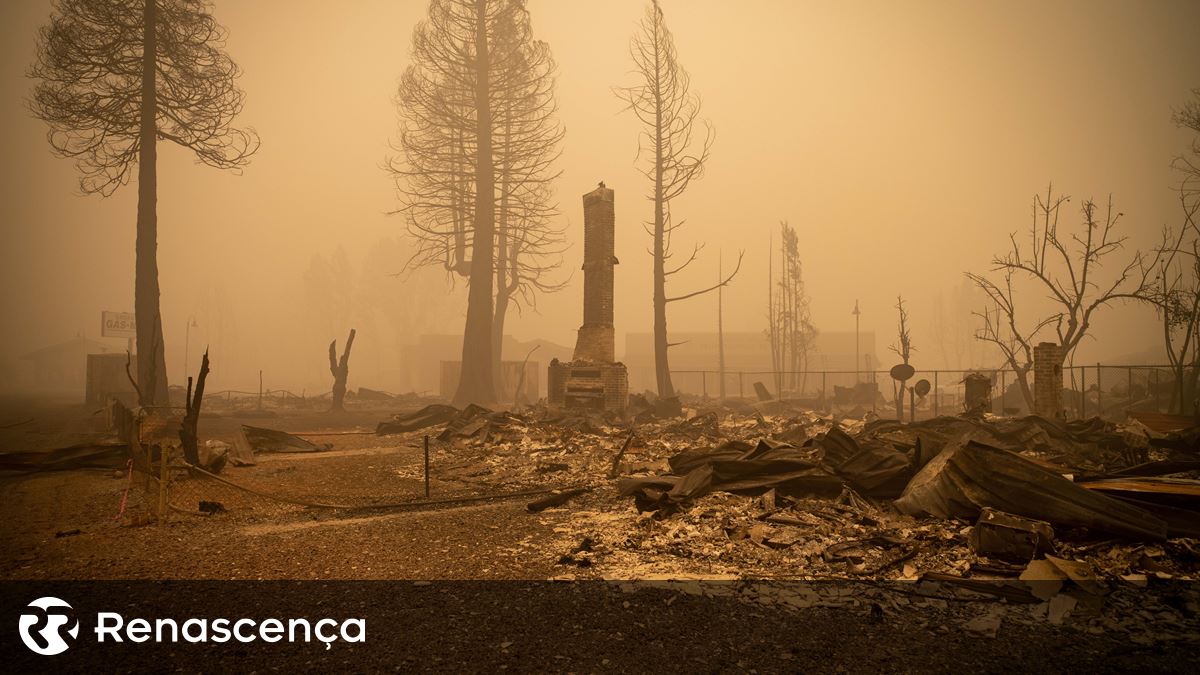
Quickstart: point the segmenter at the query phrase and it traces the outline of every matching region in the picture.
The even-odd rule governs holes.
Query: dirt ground
[[[181,480],[172,485],[171,505],[177,508],[163,524],[139,522],[138,517],[150,517],[153,496],[121,470],[89,469],[2,477],[0,579],[546,579],[554,573],[554,558],[524,555],[525,548],[551,538],[563,512],[529,515],[525,510],[526,499],[501,499],[410,510],[354,511],[309,508],[266,498],[215,482]],[[238,484],[285,499],[338,504],[399,503],[424,500],[423,455],[419,438],[377,437],[372,433],[359,433],[387,415],[378,411],[340,415],[298,413],[270,418],[227,416],[203,420],[205,437],[232,441],[238,424],[244,423],[303,433],[309,439],[334,445],[327,453],[262,455],[255,466],[229,468],[222,474]],[[94,431],[97,423],[78,407],[58,406],[40,412],[59,416],[64,422],[58,429],[43,427],[22,431],[35,447],[66,443]],[[432,498],[476,497],[505,491],[505,486],[462,479],[438,479],[436,471],[430,485]],[[206,517],[195,510],[200,500],[220,502],[228,511]]]
[[[119,467],[0,477],[0,579],[10,582],[63,580],[457,580],[494,583],[472,593],[443,589],[428,620],[438,624],[438,647],[411,640],[361,654],[377,667],[400,665],[418,670],[469,672],[507,668],[542,671],[675,670],[772,672],[809,670],[825,672],[999,670],[1194,672],[1200,653],[1196,590],[1185,584],[1147,595],[1121,588],[1109,598],[1121,617],[1082,610],[1066,622],[1047,622],[1045,608],[1011,607],[985,596],[931,600],[916,586],[820,585],[798,589],[762,581],[783,557],[744,541],[738,557],[697,555],[661,550],[640,553],[634,548],[580,560],[569,557],[583,536],[608,520],[635,521],[636,509],[604,484],[563,507],[528,513],[529,496],[503,497],[570,482],[563,465],[578,469],[580,448],[599,443],[585,434],[570,448],[549,448],[537,438],[526,439],[526,450],[498,447],[491,468],[468,448],[434,443],[430,497],[447,502],[424,506],[422,432],[379,438],[368,430],[398,410],[370,409],[334,416],[314,411],[283,412],[268,418],[226,411],[202,420],[203,438],[231,441],[241,423],[288,431],[331,446],[326,452],[263,454],[254,466],[227,467],[221,475],[242,487],[182,478],[172,485],[170,516],[161,525],[151,517],[153,496]],[[97,432],[101,423],[93,411],[64,401],[35,406],[4,400],[0,422],[34,420],[0,432],[3,450],[58,447]],[[497,616],[488,629],[463,632],[453,617],[479,623],[471,598],[487,601]],[[508,451],[534,455],[531,473],[517,474],[497,469]],[[417,585],[403,598],[375,599],[389,608],[429,602]],[[196,510],[200,501],[220,502],[225,511],[205,516]],[[606,440],[594,452],[605,466],[615,447]],[[670,579],[707,580],[701,589],[676,587]],[[313,508],[288,501],[338,504],[357,508]],[[750,580],[729,572],[751,560]],[[511,581],[540,582],[572,580],[533,589]],[[641,585],[619,584],[633,571],[640,570]],[[289,662],[275,655],[260,665],[273,669]],[[296,665],[314,667],[311,656],[298,655]]]

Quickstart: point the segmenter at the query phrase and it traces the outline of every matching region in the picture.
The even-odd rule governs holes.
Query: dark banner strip
[[[113,582],[0,582],[3,615],[0,637],[6,671],[218,671],[619,672],[846,672],[1195,671],[1200,637],[1195,631],[1197,589],[1194,584],[1177,583],[1092,597],[1080,590],[1066,603],[1022,596],[1002,581],[966,589],[959,584],[896,582],[732,582],[728,581],[588,582],[454,581],[426,582]]]

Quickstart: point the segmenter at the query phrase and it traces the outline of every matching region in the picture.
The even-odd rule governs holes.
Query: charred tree
[[[1196,89],[1192,100],[1173,117],[1177,125],[1195,132],[1189,151],[1175,158],[1174,167],[1181,173],[1177,189],[1181,212],[1181,222],[1178,229],[1165,228],[1152,264],[1157,268],[1147,271],[1154,277],[1144,298],[1156,309],[1161,325],[1161,333],[1174,381],[1169,410],[1179,414],[1200,414],[1200,311],[1200,210],[1200,89]]]
[[[413,33],[413,63],[402,76],[398,100],[402,119],[398,149],[404,157],[388,163],[398,185],[409,231],[419,245],[408,265],[442,265],[451,275],[467,278],[468,302],[460,380],[454,403],[495,403],[503,325],[510,305],[522,302],[532,304],[535,293],[560,288],[546,277],[561,264],[554,259],[563,249],[561,231],[548,224],[555,211],[550,188],[563,130],[554,122],[553,63],[547,44],[533,40],[524,0],[431,0],[428,17]]]
[[[557,106],[554,96],[555,65],[548,44],[531,38],[525,12],[513,12],[498,34],[501,51],[510,55],[504,75],[496,85],[499,101],[494,123],[496,137],[495,148],[498,180],[495,261],[495,292],[492,334],[494,382],[501,387],[501,367],[504,330],[509,308],[536,307],[537,294],[560,291],[566,283],[553,280],[554,272],[560,268],[565,247],[562,230],[550,222],[558,213],[553,197],[552,183],[562,172],[553,168],[561,153],[559,148],[565,131],[556,120]]]
[[[1105,265],[1124,248],[1127,237],[1117,233],[1122,213],[1114,212],[1111,196],[1104,212],[1090,199],[1081,204],[1079,232],[1068,234],[1059,230],[1060,207],[1071,199],[1066,195],[1055,195],[1050,185],[1045,198],[1035,195],[1028,248],[1021,246],[1015,233],[1010,235],[1011,248],[1006,254],[992,258],[992,274],[967,273],[967,277],[987,295],[988,306],[974,314],[983,321],[975,337],[998,348],[1006,365],[1014,371],[1026,405],[1032,411],[1034,404],[1029,375],[1033,367],[1033,347],[1043,330],[1053,326],[1064,362],[1071,359],[1075,349],[1088,333],[1097,311],[1118,301],[1144,299],[1151,289],[1154,264],[1149,264],[1142,252],[1134,251],[1116,273],[1102,280]],[[1047,295],[1058,310],[1034,324],[1023,324],[1018,317],[1019,296],[1014,281],[1024,280]]]
[[[348,362],[356,333],[355,329],[351,329],[348,336],[342,355],[338,358],[336,348],[336,339],[332,341],[329,346],[328,356],[330,365],[330,370],[334,380],[331,396],[332,400],[331,412],[343,412],[345,395],[347,390],[348,370]]]
[[[888,348],[901,357],[903,365],[910,365],[911,353],[916,350],[912,343],[908,321],[908,314],[902,296],[898,296],[896,307],[898,311],[898,342]],[[905,380],[900,380],[897,388],[898,390],[895,397],[898,420],[903,421],[904,407],[904,398],[908,389]]]
[[[781,277],[777,283],[774,279],[773,257],[769,259],[768,328],[768,337],[776,379],[776,386],[781,395],[786,388],[798,389],[802,392],[807,382],[798,375],[807,371],[807,358],[812,349],[817,331],[811,320],[810,303],[804,286],[797,233],[786,221],[780,223],[781,241],[779,254]]]
[[[1200,381],[1200,225],[1197,214],[1200,209],[1200,200],[1189,200],[1185,190],[1181,189],[1182,224],[1178,230],[1166,229],[1155,256],[1157,270],[1143,298],[1156,309],[1161,327],[1161,334],[1173,377],[1173,386],[1169,404],[1169,411],[1179,414],[1197,413],[1197,386]]]
[[[135,279],[136,334],[141,406],[167,403],[166,365],[162,337],[157,260],[157,142],[163,139],[191,150],[200,162],[218,168],[237,169],[245,165],[259,146],[255,131],[235,129],[231,124],[243,106],[243,93],[234,85],[240,70],[223,50],[224,30],[214,19],[205,0],[55,0],[50,23],[39,32],[36,60],[28,74],[39,82],[32,95],[31,111],[49,125],[48,140],[56,155],[75,159],[82,193],[108,196],[128,181],[136,162],[138,178]]]
[[[200,370],[196,382],[194,393],[192,386],[192,378],[188,376],[185,403],[185,413],[179,433],[183,452],[186,460],[191,466],[198,466],[200,462],[198,440],[198,424],[204,392],[206,379],[209,372],[209,363],[208,350],[206,349],[203,356]]]
[[[911,353],[916,350],[911,341],[910,330],[908,326],[908,313],[903,300],[902,296],[898,296],[896,308],[898,311],[898,322],[897,326],[898,334],[898,341],[888,348],[902,358],[902,363],[906,365],[910,364]]]
[[[1186,205],[1193,205],[1200,201],[1200,88],[1192,89],[1192,98],[1179,110],[1173,116],[1173,121],[1181,128],[1194,132],[1188,151],[1176,157],[1172,165],[1180,172],[1181,178],[1179,188],[1181,196]]]
[[[711,125],[704,120],[704,139],[695,144],[694,134],[700,121],[700,99],[691,93],[689,76],[679,63],[672,36],[666,26],[662,10],[657,0],[652,0],[637,32],[632,39],[630,49],[638,84],[613,90],[627,105],[644,127],[639,139],[639,157],[646,153],[647,162],[641,173],[653,184],[648,197],[653,205],[653,216],[646,229],[652,238],[653,282],[653,334],[657,390],[660,397],[669,398],[675,395],[668,361],[667,304],[710,292],[729,283],[740,269],[741,253],[734,271],[715,285],[701,290],[672,297],[667,296],[666,285],[668,277],[678,273],[694,261],[702,246],[697,244],[686,261],[673,268],[666,267],[672,257],[671,240],[673,232],[684,224],[671,219],[670,202],[683,193],[692,180],[702,176],[714,136]]]
[[[782,322],[777,313],[774,267],[774,250],[773,233],[769,236],[768,257],[768,292],[766,296],[768,305],[767,327],[766,331],[768,339],[775,389],[776,393],[782,393]]]

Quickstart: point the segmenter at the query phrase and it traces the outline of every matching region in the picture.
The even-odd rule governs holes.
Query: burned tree
[[[1197,400],[1197,385],[1200,380],[1200,225],[1197,221],[1197,213],[1200,209],[1200,200],[1189,200],[1185,189],[1180,189],[1182,223],[1178,231],[1167,229],[1157,250],[1154,263],[1157,267],[1153,281],[1146,290],[1143,298],[1154,307],[1161,323],[1162,337],[1173,376],[1173,385],[1169,408],[1173,412],[1183,414],[1194,412]]]
[[[912,352],[916,350],[912,343],[910,331],[908,325],[908,313],[905,307],[902,296],[898,296],[896,308],[898,311],[898,322],[897,326],[898,334],[898,342],[888,348],[902,358],[902,364],[909,365]]]
[[[138,199],[135,277],[135,302],[140,404],[150,405],[167,401],[166,369],[159,308],[160,300],[157,264],[157,141],[166,140],[192,151],[200,162],[214,167],[235,170],[245,165],[259,146],[255,131],[235,129],[231,124],[243,106],[243,94],[235,85],[240,69],[223,50],[224,30],[214,19],[205,0],[56,0],[50,23],[39,32],[36,60],[28,74],[39,81],[29,103],[34,114],[49,124],[48,140],[55,154],[74,159],[81,176],[79,182],[82,193],[108,196],[128,181],[136,163],[138,178]]]
[[[910,361],[911,355],[915,348],[912,343],[908,322],[908,314],[902,296],[897,296],[898,324],[898,341],[888,348],[902,358],[902,368],[893,368],[893,380],[898,383],[895,397],[898,420],[903,420],[904,405],[903,401],[908,388],[906,383],[912,374]]]
[[[626,102],[644,128],[639,138],[639,156],[648,151],[648,163],[641,173],[653,183],[648,197],[653,204],[653,217],[646,230],[653,238],[653,333],[657,390],[661,397],[675,396],[667,357],[669,346],[666,323],[666,304],[705,294],[729,283],[740,269],[741,255],[733,272],[713,286],[701,290],[672,297],[666,295],[666,279],[683,270],[694,261],[702,246],[697,244],[686,261],[671,270],[666,267],[672,257],[671,240],[673,232],[684,224],[671,219],[670,202],[685,191],[691,181],[702,176],[714,136],[711,125],[704,120],[704,140],[694,144],[700,110],[700,99],[690,92],[690,78],[679,63],[672,36],[665,24],[663,12],[657,0],[652,0],[640,25],[639,31],[631,40],[630,53],[635,65],[638,84],[615,89],[615,93]]]
[[[974,318],[971,313],[979,306],[980,297],[977,287],[966,277],[953,287],[940,292],[934,299],[929,331],[943,366],[959,370],[978,365],[978,352],[983,346],[974,336]]]
[[[348,361],[356,333],[355,329],[351,329],[348,336],[343,352],[339,360],[336,349],[336,339],[329,344],[328,356],[330,365],[330,370],[334,380],[331,396],[332,400],[331,412],[343,412],[345,395],[347,390],[348,368]]]
[[[1186,204],[1194,204],[1196,200],[1200,200],[1200,88],[1192,90],[1193,98],[1172,116],[1177,126],[1190,130],[1196,134],[1193,138],[1187,153],[1182,154],[1175,158],[1173,165],[1181,173],[1180,192]]]
[[[561,153],[560,146],[565,132],[556,119],[557,105],[554,96],[555,63],[547,43],[531,39],[527,12],[522,10],[510,13],[498,34],[501,51],[513,55],[506,63],[506,72],[497,84],[500,96],[494,121],[498,184],[498,200],[496,206],[495,296],[492,329],[494,379],[499,386],[504,328],[510,306],[520,312],[522,307],[535,307],[537,294],[560,291],[566,283],[553,280],[553,274],[561,265],[565,244],[562,230],[550,222],[559,213],[553,199],[552,183],[562,172],[553,168]]]
[[[966,276],[988,296],[988,306],[973,314],[983,320],[976,339],[995,345],[1009,368],[1013,370],[1027,406],[1032,410],[1035,402],[1028,378],[1034,363],[1033,349],[1039,333],[1050,326],[1054,327],[1064,362],[1068,360],[1087,333],[1097,310],[1117,301],[1144,298],[1150,286],[1150,268],[1141,252],[1134,252],[1118,272],[1101,283],[1099,279],[1106,263],[1123,249],[1127,237],[1116,234],[1121,213],[1114,211],[1111,196],[1103,215],[1091,199],[1081,205],[1079,231],[1065,238],[1058,228],[1061,206],[1071,200],[1067,195],[1055,195],[1051,185],[1044,199],[1038,194],[1034,198],[1028,249],[1022,247],[1015,233],[1010,234],[1011,250],[992,259],[992,276],[969,272]],[[1048,294],[1058,310],[1033,325],[1022,324],[1018,318],[1018,295],[1013,280],[1024,280]]]
[[[1143,298],[1155,308],[1161,323],[1162,335],[1174,381],[1169,409],[1173,412],[1184,414],[1196,411],[1199,399],[1197,389],[1200,382],[1200,225],[1197,221],[1200,210],[1200,89],[1193,91],[1195,98],[1173,116],[1177,125],[1196,132],[1188,153],[1175,158],[1174,165],[1181,175],[1177,189],[1181,212],[1181,222],[1178,230],[1166,228],[1151,264],[1155,269],[1145,270],[1154,276]]]
[[[817,331],[811,320],[810,305],[804,286],[797,233],[786,221],[780,223],[781,234],[780,255],[780,278],[778,282],[774,281],[773,262],[769,262],[768,327],[767,331],[777,388],[781,395],[786,388],[803,390],[806,382],[800,374],[807,370],[807,358],[812,349]]]
[[[554,65],[547,44],[533,40],[524,0],[431,0],[428,17],[413,34],[413,63],[402,76],[398,99],[402,119],[398,149],[404,157],[388,163],[398,185],[409,231],[418,245],[409,265],[440,265],[454,276],[468,279],[468,303],[460,381],[455,402],[494,403],[503,325],[509,305],[533,304],[536,293],[560,288],[548,278],[559,265],[563,237],[549,222],[556,213],[550,188],[563,129],[554,121],[553,77]]]
[[[209,363],[208,350],[206,349],[203,356],[200,370],[195,385],[194,394],[192,377],[187,377],[187,384],[185,402],[185,415],[182,422],[179,434],[182,448],[186,461],[193,466],[198,466],[200,462],[198,439],[198,425],[204,393],[206,379],[209,372]]]

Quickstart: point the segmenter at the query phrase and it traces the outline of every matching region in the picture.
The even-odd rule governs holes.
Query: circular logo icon
[[[79,636],[79,621],[74,617],[72,607],[62,599],[46,596],[31,602],[19,620],[19,628],[21,639],[30,650],[41,655],[55,655],[66,651],[70,646],[63,634],[73,640]]]

